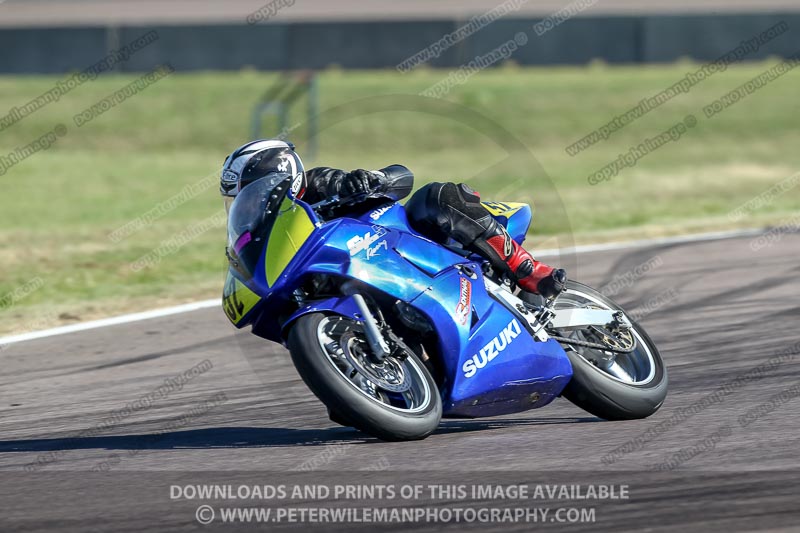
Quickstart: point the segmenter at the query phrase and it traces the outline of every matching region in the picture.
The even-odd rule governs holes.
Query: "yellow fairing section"
[[[294,204],[288,197],[283,202],[280,208],[280,213],[275,222],[269,237],[265,260],[266,277],[268,284],[272,286],[301,247],[315,229],[314,224],[304,209]]]
[[[230,321],[236,326],[248,312],[260,301],[260,297],[248,288],[231,274],[229,270],[223,292],[223,308]]]
[[[484,207],[489,211],[491,215],[496,216],[510,217],[512,215],[527,204],[521,203],[497,202],[481,202]]]

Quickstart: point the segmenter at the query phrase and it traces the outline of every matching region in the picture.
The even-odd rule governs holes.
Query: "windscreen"
[[[291,176],[287,173],[272,173],[247,185],[236,197],[230,205],[228,213],[228,244],[227,249],[231,265],[247,279],[251,277],[263,252],[265,241],[277,216],[278,209],[291,183]]]

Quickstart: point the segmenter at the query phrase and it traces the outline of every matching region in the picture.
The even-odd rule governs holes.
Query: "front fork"
[[[381,363],[385,357],[389,356],[391,351],[384,339],[377,322],[369,309],[365,299],[361,294],[355,293],[351,295],[358,307],[364,323],[364,329],[367,340],[376,363]]]
[[[345,283],[342,287],[342,293],[352,298],[359,310],[364,326],[364,332],[371,350],[371,357],[375,363],[379,364],[383,362],[384,358],[390,355],[391,351],[382,334],[379,326],[375,318],[369,308],[364,296],[358,292],[356,284],[353,281]]]

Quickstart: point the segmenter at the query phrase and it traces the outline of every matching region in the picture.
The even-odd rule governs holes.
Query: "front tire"
[[[387,375],[400,380],[394,385],[387,381],[387,389],[381,389],[379,380],[365,369],[369,362],[353,359],[366,344],[359,323],[347,318],[314,313],[299,317],[288,334],[288,345],[294,364],[302,378],[312,391],[337,417],[336,423],[352,426],[382,440],[391,441],[417,440],[427,437],[438,427],[442,413],[442,405],[437,386],[422,362],[412,352],[402,361],[389,357]]]
[[[657,348],[642,326],[629,317],[632,326],[630,333],[637,343],[635,351],[628,354],[611,354],[590,348],[563,344],[573,368],[573,377],[561,394],[577,406],[594,415],[607,420],[629,420],[649,417],[660,408],[667,394],[668,378],[665,366]],[[587,306],[606,309],[624,311],[619,305],[587,285],[568,280],[566,291],[559,296],[554,305],[555,309]],[[585,340],[596,340],[580,335],[586,335],[585,330],[559,331],[560,336],[581,338]]]

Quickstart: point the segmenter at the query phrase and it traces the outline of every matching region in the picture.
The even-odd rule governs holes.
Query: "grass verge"
[[[468,181],[488,199],[534,201],[537,207],[530,247],[603,241],[779,223],[798,210],[796,186],[734,217],[733,211],[800,170],[799,75],[791,71],[711,119],[704,117],[703,107],[772,66],[775,61],[731,67],[658,107],[608,138],[571,157],[564,148],[639,102],[673,84],[696,65],[685,64],[651,67],[522,68],[508,66],[480,73],[436,102],[415,96],[445,77],[448,72],[424,69],[405,75],[393,72],[327,72],[320,75],[321,110],[320,154],[307,165],[322,164],[346,168],[375,168],[397,162],[411,167],[421,184],[433,180]],[[0,178],[4,192],[0,200],[1,335],[219,295],[224,268],[224,227],[206,223],[222,210],[215,178],[225,155],[249,138],[250,110],[276,76],[246,71],[238,73],[172,74],[78,128],[72,117],[134,80],[136,76],[112,75],[87,83],[0,132],[0,157],[5,157],[62,123],[67,131],[49,149],[34,154],[8,169]],[[633,147],[680,122],[691,114],[698,122],[675,142],[667,143],[601,184],[589,185],[587,177]],[[47,91],[60,78],[48,77],[0,77],[0,115]],[[168,249],[150,267],[137,271],[130,266],[143,256]],[[305,147],[304,124],[292,136],[303,154]],[[133,232],[113,233],[134,221],[142,222]],[[303,123],[298,111],[291,124]],[[268,123],[265,135],[278,129]],[[36,286],[29,294],[19,288]]]

